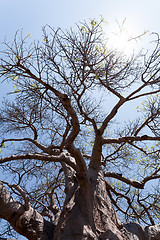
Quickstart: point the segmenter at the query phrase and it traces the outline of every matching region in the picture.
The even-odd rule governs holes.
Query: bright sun
[[[131,43],[129,39],[129,35],[127,33],[123,32],[122,33],[115,35],[110,38],[112,48],[114,48],[120,51],[124,51],[125,52],[131,50],[133,43],[133,42]]]
[[[128,55],[128,54],[132,54],[136,44],[136,40],[133,37],[133,33],[126,28],[124,26],[124,22],[123,22],[122,26],[118,25],[118,31],[117,28],[116,28],[110,32],[108,42],[110,48],[118,51]]]

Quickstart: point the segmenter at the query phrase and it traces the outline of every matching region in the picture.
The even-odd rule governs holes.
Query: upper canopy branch
[[[80,130],[79,123],[79,121],[76,113],[71,104],[71,102],[67,95],[62,93],[54,88],[49,84],[44,81],[43,81],[41,77],[38,77],[30,71],[31,70],[25,67],[25,66],[20,63],[16,63],[18,64],[14,66],[15,70],[17,69],[17,71],[19,70],[21,71],[22,69],[22,73],[21,74],[25,73],[28,75],[25,77],[30,77],[30,78],[35,80],[51,91],[58,97],[66,111],[68,112],[72,119],[72,123],[73,129],[70,135],[69,140],[73,142],[75,138],[78,134]]]
[[[56,151],[53,146],[51,146],[47,147],[42,144],[36,140],[34,140],[30,138],[12,138],[10,139],[3,139],[1,143],[0,147],[4,145],[2,144],[6,142],[11,142],[15,141],[16,142],[20,142],[27,141],[32,143],[41,150],[45,153],[49,154],[50,155],[57,155],[60,153]]]
[[[105,177],[112,177],[121,181],[129,185],[139,189],[144,189],[145,184],[149,181],[152,180],[156,179],[160,179],[160,174],[157,174],[158,171],[160,171],[160,168],[157,168],[159,169],[155,171],[151,174],[140,181],[132,180],[120,174],[113,172],[107,172],[107,170],[104,174]]]
[[[143,189],[144,188],[144,184],[143,183],[138,181],[132,180],[123,176],[123,175],[113,172],[105,172],[104,175],[106,177],[112,177],[122,181],[122,182],[126,182],[125,183],[139,189]]]
[[[71,123],[73,128],[69,136],[68,137],[67,141],[71,142],[69,143],[73,143],[73,142],[78,134],[80,130],[80,127],[78,118],[76,113],[74,109],[71,104],[71,101],[67,95],[68,94],[64,94],[54,88],[49,84],[44,81],[40,78],[35,76],[32,72],[23,65],[19,63],[18,62],[18,66],[23,70],[33,79],[34,79],[45,87],[51,91],[58,97],[62,104],[65,109],[71,117],[72,119]]]
[[[114,107],[111,111],[110,113],[105,119],[102,124],[102,125],[99,130],[101,135],[103,134],[108,124],[114,117],[117,113],[117,112],[121,106],[125,103],[126,99],[124,98],[122,99],[119,100],[119,101]]]
[[[119,144],[124,142],[128,143],[126,142],[139,141],[160,141],[160,137],[154,137],[146,135],[141,135],[143,136],[129,136],[117,138],[113,138],[103,139],[103,144],[108,144],[115,143]]]
[[[47,90],[50,90],[57,98],[63,107],[66,111],[71,120],[70,125],[69,131],[67,131],[67,136],[65,136],[65,141],[63,137],[63,144],[64,148],[68,150],[72,155],[75,159],[80,172],[87,176],[87,172],[85,163],[81,153],[73,144],[80,131],[80,125],[79,121],[78,116],[75,109],[72,105],[71,100],[67,92],[67,95],[59,86],[53,87],[53,81],[51,85],[48,79],[50,76],[50,71],[48,61],[52,62],[54,66],[52,70],[54,73],[60,75],[58,76],[64,80],[62,81],[67,81],[67,80],[63,71],[59,66],[58,62],[55,62],[51,57],[47,58],[46,54],[43,55],[43,51],[44,49],[37,46],[35,50],[36,59],[37,63],[37,68],[32,61],[27,65],[23,57],[19,56],[16,62],[12,61],[12,67],[6,68],[6,71],[8,75],[14,74],[18,76],[24,77],[26,79],[30,79],[35,81],[36,84],[36,81],[40,90],[40,85]],[[50,148],[46,148],[42,146],[37,142],[26,138],[25,140],[27,140],[33,143],[42,150],[46,153],[52,154],[53,152]],[[45,65],[41,64],[41,56],[43,59]],[[12,54],[15,55],[14,49],[11,49]],[[22,86],[23,89],[24,85],[26,89],[25,80]],[[52,81],[56,77],[51,76]],[[47,76],[47,78],[44,77],[45,73]],[[53,98],[51,97],[51,103]],[[60,59],[62,57],[59,55]],[[2,67],[5,69],[5,66]],[[47,75],[46,72],[44,72],[47,71]]]
[[[68,156],[64,153],[60,153],[59,156],[55,156],[51,155],[53,156],[42,154],[36,154],[38,153],[33,154],[27,153],[29,154],[13,155],[6,157],[4,157],[0,158],[0,164],[7,162],[13,161],[16,160],[23,160],[28,159],[26,160],[32,159],[39,160],[47,162],[64,162],[70,166],[75,170],[77,171],[77,168],[75,164],[71,161],[69,156]]]

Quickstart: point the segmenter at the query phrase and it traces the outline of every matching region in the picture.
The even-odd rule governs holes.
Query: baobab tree
[[[102,21],[98,22],[92,19],[90,23],[79,24],[75,30],[63,31],[61,29],[55,30],[47,25],[43,30],[43,43],[37,42],[30,43],[30,35],[23,37],[23,33],[17,32],[12,45],[5,41],[5,50],[1,51],[0,74],[2,81],[8,81],[9,86],[13,86],[12,94],[9,100],[4,99],[0,114],[0,130],[1,151],[0,166],[3,174],[0,185],[0,218],[5,220],[15,231],[28,239],[61,240],[108,239],[112,240],[143,239],[160,239],[159,215],[160,217],[159,189],[160,169],[159,165],[160,141],[159,103],[160,81],[160,58],[159,37],[155,34],[154,48],[151,53],[142,51],[131,57],[127,57],[117,51],[108,48],[106,38],[102,28]],[[137,102],[142,102],[130,119],[127,112],[130,108],[134,109]],[[121,110],[124,115],[118,119]]]

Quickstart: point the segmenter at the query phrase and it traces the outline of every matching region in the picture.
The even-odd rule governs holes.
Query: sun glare
[[[136,44],[136,41],[133,36],[134,34],[133,32],[128,30],[128,28],[124,27],[124,21],[122,25],[123,26],[118,25],[118,28],[112,29],[112,30],[109,35],[108,43],[110,48],[114,50],[116,50],[123,53],[129,55],[127,54],[132,54]]]

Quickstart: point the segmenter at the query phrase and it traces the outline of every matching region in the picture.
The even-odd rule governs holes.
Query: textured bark
[[[56,226],[52,223],[46,221],[37,211],[30,207],[30,209],[26,211],[26,207],[13,199],[2,184],[0,184],[0,218],[7,220],[16,231],[30,240],[160,240],[160,224],[155,226],[143,227],[137,223],[122,224],[111,203],[107,195],[104,177],[102,172],[90,167],[88,170],[88,176],[90,183],[90,189],[86,196],[90,196],[90,206],[88,209],[88,205],[85,200],[84,193],[81,189],[78,181],[75,176],[75,172],[68,171],[68,176],[70,179],[70,183],[67,181],[66,197],[63,210],[60,215],[59,220]]]
[[[30,209],[26,210],[25,206],[19,203],[10,196],[10,195],[2,184],[0,182],[0,218],[7,220],[10,224],[15,230],[15,231],[24,236],[28,239],[33,240],[46,240],[53,239],[54,225],[44,220],[40,213],[37,212],[37,211],[30,207]]]
[[[81,190],[77,181],[75,180],[73,186],[70,190],[67,197],[64,208],[62,212],[57,226],[55,230],[54,240],[92,240],[90,239],[98,240],[102,239],[119,240],[125,240],[129,239],[128,233],[121,223],[107,196],[105,183],[102,171],[98,171],[90,167],[88,173],[90,184],[90,198],[91,200],[89,209],[87,209],[86,203],[84,200],[83,192]]]
[[[159,224],[152,226],[144,227],[137,223],[128,223],[124,225],[127,230],[128,230],[129,234],[130,240],[160,240],[160,224]]]
[[[91,167],[88,170],[88,175],[90,183],[90,207],[91,208],[87,209],[83,194],[75,177],[70,178],[71,181],[70,184],[71,187],[68,190],[65,203],[64,208],[60,216],[59,221],[55,229],[54,240],[160,240],[160,225],[157,225],[143,228],[140,224],[134,223],[122,224],[111,203],[107,195],[106,191],[106,187],[104,177],[102,171],[98,171]],[[71,171],[70,174],[71,177]]]

